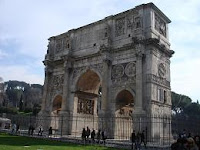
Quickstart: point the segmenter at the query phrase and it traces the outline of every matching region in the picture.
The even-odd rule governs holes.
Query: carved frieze
[[[62,51],[62,45],[63,47],[62,43],[62,39],[58,39],[56,42],[56,52],[58,52]]]
[[[127,20],[127,28],[132,30],[134,27],[134,23],[132,17],[128,17]]]
[[[55,75],[51,78],[50,85],[50,95],[53,96],[57,93],[62,93],[63,90],[64,76],[65,75],[61,74],[59,75]]]
[[[153,74],[147,74],[147,78],[146,81],[148,82],[152,82],[157,84],[166,86],[166,87],[170,88],[170,82],[168,81],[164,78],[157,76]]]
[[[142,28],[142,17],[136,17],[135,20],[135,27],[136,29],[141,28]]]
[[[130,84],[131,83],[135,83],[136,81],[136,77],[134,76],[135,77],[130,77],[124,76],[124,77],[112,79],[113,86],[114,85],[121,85],[126,83]]]
[[[120,18],[116,20],[115,25],[115,36],[118,37],[116,36],[120,36],[124,34],[125,34],[125,17],[121,18]]]
[[[94,100],[90,100],[86,99],[78,98],[78,100],[77,113],[88,114],[89,114],[93,115],[94,113]]]
[[[166,37],[166,24],[155,12],[155,29],[161,34]]]

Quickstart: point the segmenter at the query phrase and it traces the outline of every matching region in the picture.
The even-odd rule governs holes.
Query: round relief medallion
[[[124,72],[124,67],[121,65],[115,65],[114,67],[113,65],[112,72],[112,77],[115,78],[119,78],[123,76]]]
[[[164,77],[166,72],[166,71],[165,67],[163,63],[160,63],[158,67],[158,74],[160,77]]]
[[[125,74],[130,77],[131,77],[135,76],[136,72],[136,68],[135,63],[131,62],[132,63],[127,64],[125,68]]]

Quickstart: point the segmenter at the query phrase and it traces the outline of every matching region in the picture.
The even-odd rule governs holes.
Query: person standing
[[[95,130],[93,128],[93,131],[91,133],[91,137],[93,144],[95,140]]]
[[[106,136],[106,132],[104,131],[102,131],[101,134],[103,142],[104,146],[105,144]]]
[[[131,149],[133,149],[133,146],[135,150],[136,145],[135,141],[136,143],[136,136],[135,131],[134,129],[131,135]]]
[[[141,134],[141,143],[140,144],[144,143],[145,148],[146,148],[146,144],[145,135],[145,131],[143,130]]]
[[[49,132],[49,138],[52,134],[52,127],[50,125]]]
[[[39,127],[38,136],[42,136],[43,130],[43,128],[41,124]]]
[[[99,129],[97,133],[97,142],[100,143],[101,135],[101,130]]]
[[[89,138],[90,134],[90,130],[88,126],[87,125],[86,135],[87,141]]]

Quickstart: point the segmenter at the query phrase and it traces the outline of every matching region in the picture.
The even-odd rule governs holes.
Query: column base
[[[51,120],[51,116],[49,111],[45,110],[41,110],[38,114],[37,125],[40,126],[42,125],[43,129],[48,132],[48,130],[50,126]],[[36,126],[35,128],[37,128]]]
[[[68,112],[70,111],[65,110],[61,110],[59,114],[60,122],[59,129],[59,133],[60,131],[61,136],[66,135],[71,135],[72,129],[73,120],[72,116],[73,117],[72,113]]]

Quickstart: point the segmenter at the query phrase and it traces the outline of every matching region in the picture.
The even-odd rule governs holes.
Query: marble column
[[[110,67],[111,61],[108,59],[104,59],[103,62],[103,69],[102,84],[102,94],[101,103],[102,101],[101,107],[102,113],[106,114],[105,113],[109,110],[108,106],[109,108],[109,102],[110,104],[109,97],[109,91],[110,75]]]
[[[135,104],[134,108],[135,106],[134,114],[142,114],[144,113],[143,106],[143,65],[144,49],[144,45],[143,45],[139,43],[139,44],[136,45],[136,55],[135,53],[136,59],[136,93]]]
[[[63,88],[62,105],[60,115],[60,126],[59,128],[62,136],[63,135],[71,134],[71,128],[72,122],[70,120],[72,114],[70,112],[70,107],[73,107],[70,104],[70,91],[69,87],[70,83],[70,77],[71,63],[69,59],[67,59],[66,61],[65,59],[64,66],[64,79]]]
[[[113,118],[114,117],[112,113],[113,113],[111,108],[110,110],[111,104],[110,93],[110,89],[111,71],[111,60],[107,58],[103,60],[103,68],[102,85],[102,89],[101,106],[101,113],[100,117],[102,117],[103,124],[102,129],[106,131],[107,135],[109,138],[113,138],[114,132],[114,130],[113,125],[111,121]]]
[[[65,111],[69,112],[69,107],[68,102],[69,104],[69,98],[68,100],[69,96],[69,74],[70,68],[67,61],[66,63],[65,61],[64,68],[64,76],[63,91],[63,95],[62,99],[63,98],[62,102],[62,106],[61,111],[65,112]]]
[[[143,96],[142,89],[143,91],[142,86],[142,81],[143,83],[142,74],[142,56],[137,56],[136,67],[136,96],[135,105],[135,109],[138,111],[142,110],[142,104]]]
[[[42,100],[42,104],[41,111],[42,113],[48,111],[47,108],[48,104],[47,103],[47,96],[49,84],[49,79],[51,75],[52,71],[50,70],[48,66],[46,66],[45,71],[45,77],[43,91]]]
[[[145,118],[145,111],[143,109],[143,63],[144,49],[142,45],[140,44],[139,43],[136,47],[136,93],[134,109],[133,114],[133,129],[137,132],[139,131],[140,133],[144,129],[143,125],[144,127],[143,121]]]

